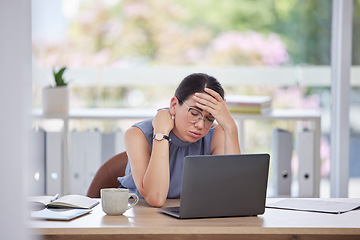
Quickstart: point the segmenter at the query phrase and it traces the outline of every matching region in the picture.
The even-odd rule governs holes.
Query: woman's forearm
[[[152,143],[152,149],[147,167],[144,173],[142,181],[142,192],[140,192],[147,202],[151,205],[156,207],[160,207],[164,204],[168,194],[170,178],[169,163],[169,141],[165,139],[159,140],[154,139]],[[154,134],[162,133],[168,136],[170,132],[174,126],[174,121],[171,116],[170,112],[166,108],[158,111],[155,117],[152,122]]]
[[[153,142],[153,147],[149,163],[143,179],[142,185],[142,189],[141,193],[147,202],[152,206],[157,207],[161,207],[164,203],[167,197],[169,186],[170,179],[169,162],[169,142],[166,140],[159,141],[155,140]]]
[[[228,128],[224,128],[225,139],[224,148],[224,153],[225,155],[236,154],[240,154],[241,152],[239,143],[238,130],[234,120],[233,122]]]

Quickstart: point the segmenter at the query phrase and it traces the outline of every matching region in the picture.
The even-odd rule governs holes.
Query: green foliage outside
[[[129,0],[115,1],[110,6],[103,1],[83,1],[77,16],[71,20],[66,40],[56,43],[43,40],[33,42],[34,64],[44,67],[60,66],[79,67],[122,67],[153,66],[248,66],[267,65],[271,66],[292,65],[330,65],[331,29],[331,16],[332,0],[200,0],[196,1],[188,0]],[[123,105],[122,100],[131,89],[120,86],[112,89],[72,89],[73,94],[86,103],[86,107],[115,107]],[[358,42],[360,31],[360,0],[354,0],[354,29],[353,54],[354,64],[360,64],[360,50]],[[304,95],[310,94],[314,90],[304,89]],[[271,94],[272,90],[264,90],[263,94]]]
[[[178,0],[120,0],[110,5],[105,4],[109,1],[88,0],[83,1],[79,12],[75,18],[71,21],[66,39],[61,42],[48,42],[44,39],[33,42],[34,64],[43,67],[61,66],[98,68],[107,67],[171,66],[257,66],[312,65],[330,65],[332,0]],[[129,93],[139,90],[149,99],[154,100],[158,95],[159,89],[170,94],[172,90],[159,85],[156,92],[149,88],[127,87],[118,87],[97,89],[93,87],[72,88],[73,102],[86,102],[80,107],[121,107],[130,105],[124,100]],[[319,100],[316,94],[319,89],[310,89],[297,86],[290,86],[277,89],[266,87],[252,89],[242,86],[232,86],[228,92],[243,94],[272,95],[276,107],[289,108],[319,108]],[[256,123],[246,127],[253,131],[246,136],[252,136],[253,140],[246,139],[247,148],[256,151],[259,144],[265,149],[268,144],[270,124]],[[360,65],[360,0],[354,0],[353,35],[353,65]],[[277,125],[285,129],[294,129],[293,123],[287,121]]]
[[[85,1],[77,17],[72,20],[66,41],[58,45],[51,43],[45,45],[34,43],[34,51],[37,56],[39,65],[61,64],[79,66],[100,66],[147,65],[151,66],[176,65],[269,65],[263,61],[252,61],[259,58],[259,53],[249,53],[239,49],[229,51],[224,56],[214,51],[213,44],[217,37],[229,32],[243,34],[234,37],[241,38],[258,37],[264,42],[257,51],[263,52],[278,46],[279,44],[268,47],[271,36],[277,35],[276,41],[284,42],[285,51],[290,57],[278,60],[273,64],[280,65],[295,65],[299,64],[312,65],[330,65],[331,19],[332,0],[226,0],[222,1],[212,0],[158,0],[154,1],[138,0],[121,0],[112,5],[107,5],[100,1]],[[56,62],[50,62],[48,57],[44,60],[45,56],[52,55]],[[353,9],[359,12],[359,1],[357,0]],[[358,49],[356,40],[353,46]],[[358,19],[359,15],[355,14],[354,19]],[[257,36],[249,35],[256,32]],[[357,62],[359,57],[353,57]],[[355,22],[354,27],[359,26]]]

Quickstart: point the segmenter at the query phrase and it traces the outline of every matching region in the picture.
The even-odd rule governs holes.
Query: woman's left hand
[[[207,88],[204,89],[205,93],[195,93],[194,98],[196,102],[196,106],[207,112],[211,113],[214,118],[216,119],[219,124],[224,130],[225,132],[230,131],[235,127],[236,129],[236,125],[234,120],[231,115],[231,114],[228,109],[225,102],[217,92],[211,89]]]

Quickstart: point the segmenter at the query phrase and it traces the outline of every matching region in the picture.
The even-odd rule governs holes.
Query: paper
[[[360,208],[360,201],[356,202],[348,202],[332,201],[321,199],[294,199],[288,198],[290,199],[285,199],[274,203],[266,204],[266,208],[274,208],[291,210],[304,211],[314,212],[331,213],[338,214],[343,213],[354,210]]]

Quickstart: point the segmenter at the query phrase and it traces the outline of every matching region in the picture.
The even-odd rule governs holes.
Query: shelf
[[[84,109],[74,109],[70,110],[68,114],[43,114],[42,109],[34,109],[32,113],[33,117],[38,118],[44,118],[49,119],[54,118],[66,120],[71,119],[135,119],[150,118],[154,117],[156,113],[156,109],[147,109],[125,108],[88,108]]]
[[[89,108],[85,109],[71,109],[68,114],[51,114],[44,115],[41,109],[35,109],[31,112],[34,119],[60,119],[64,121],[63,136],[63,164],[63,184],[62,188],[64,194],[67,194],[69,186],[68,180],[69,168],[69,158],[68,154],[69,148],[69,121],[79,119],[91,119],[114,120],[114,121],[122,119],[147,119],[152,118],[156,115],[157,109],[141,108],[137,109],[137,108]],[[311,197],[319,197],[320,193],[320,149],[321,127],[321,114],[315,110],[295,109],[274,109],[270,112],[265,114],[231,114],[238,125],[239,131],[239,137],[241,148],[244,149],[244,122],[247,120],[262,120],[266,121],[283,120],[306,121],[310,122],[309,128],[314,131],[315,137],[315,144],[314,148],[315,160],[313,164],[314,174],[314,178],[312,183],[313,189],[313,193]]]
[[[34,109],[32,113],[33,117],[38,118],[45,118],[49,119],[53,118],[64,119],[64,120],[69,119],[134,119],[151,118],[155,116],[157,110],[148,108],[100,108],[86,108],[84,109],[74,109],[70,110],[68,114],[48,114],[44,115],[41,109]],[[239,120],[254,119],[264,119],[272,120],[277,119],[292,120],[311,120],[320,118],[321,116],[319,112],[314,110],[302,109],[273,109],[270,113],[262,114],[242,114],[232,113],[233,117]]]
[[[270,112],[265,114],[238,114],[232,113],[233,117],[237,119],[265,119],[272,120],[277,119],[292,120],[311,120],[320,118],[321,116],[319,112],[314,110],[302,109],[275,109]]]

